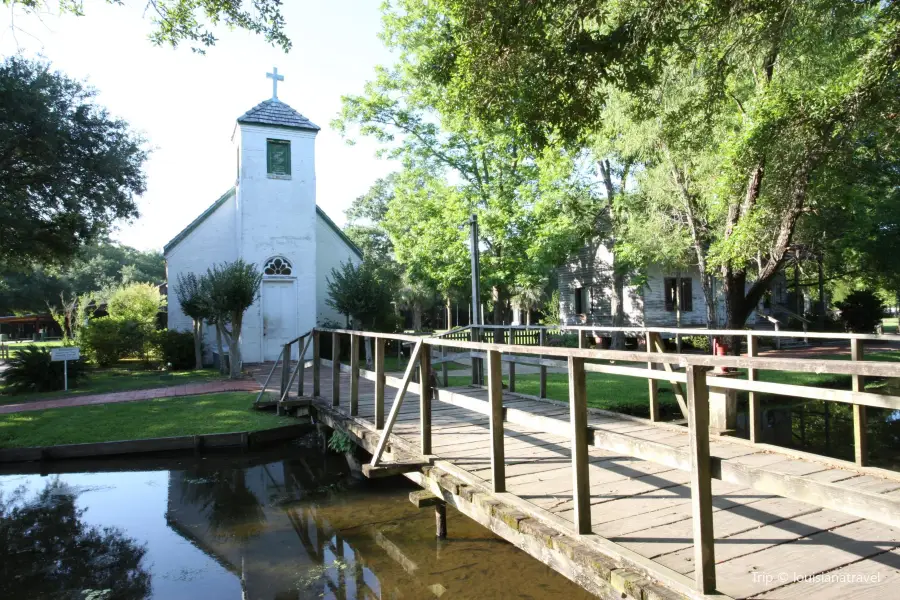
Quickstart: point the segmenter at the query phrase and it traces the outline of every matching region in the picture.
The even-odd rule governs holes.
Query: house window
[[[678,307],[678,299],[676,291],[679,279],[674,277],[668,277],[664,279],[665,311],[674,312]],[[681,286],[681,299],[682,305],[681,309],[684,313],[693,311],[692,302],[692,278],[680,278]]]
[[[267,174],[277,176],[291,176],[291,170],[290,141],[271,139],[267,139]]]
[[[576,287],[574,297],[574,310],[575,314],[584,314],[584,303],[585,289],[582,287]]]
[[[292,273],[292,265],[286,258],[278,256],[268,260],[263,270],[264,275],[269,276],[290,276]]]

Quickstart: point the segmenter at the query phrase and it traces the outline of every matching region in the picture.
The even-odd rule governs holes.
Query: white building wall
[[[177,285],[178,274],[195,273],[198,277],[206,273],[207,269],[214,264],[237,259],[237,250],[232,241],[235,236],[235,200],[233,195],[201,222],[183,239],[166,254],[167,281],[169,285],[168,328],[181,331],[192,331],[192,320],[182,312],[175,290]],[[215,346],[215,337],[209,327],[205,327],[204,342],[206,346],[205,361],[209,361]]]
[[[286,257],[293,266],[293,275],[299,283],[296,287],[298,295],[298,334],[315,326],[316,291],[314,286],[302,283],[316,281],[316,197],[314,151],[315,133],[308,131],[250,125],[239,125],[235,139],[240,149],[240,175],[237,190],[240,228],[238,232],[240,257],[261,269],[268,259],[277,255]],[[260,362],[263,358],[263,324],[261,302],[257,301],[245,314],[241,344],[244,362]],[[266,146],[269,138],[291,141],[291,175],[287,177],[272,176],[267,173]]]
[[[317,234],[316,259],[316,324],[321,323],[326,320],[337,322],[343,326],[346,318],[327,304],[328,294],[327,282],[331,275],[332,269],[339,269],[341,264],[349,260],[356,264],[360,264],[360,258],[332,228],[321,215],[316,214],[316,225]]]

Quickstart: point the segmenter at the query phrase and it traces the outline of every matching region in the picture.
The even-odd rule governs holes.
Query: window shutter
[[[692,303],[692,278],[682,278],[681,283],[681,294],[682,310],[685,312],[689,312],[693,310]]]
[[[676,278],[664,278],[664,292],[665,310],[671,312],[675,310],[676,282]]]
[[[290,145],[290,141],[280,140],[270,140],[267,140],[267,173],[275,175],[291,175]]]

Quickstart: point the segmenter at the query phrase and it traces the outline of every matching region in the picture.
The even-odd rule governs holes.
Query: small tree
[[[363,328],[378,329],[379,324],[386,321],[391,312],[391,301],[389,288],[377,277],[378,269],[374,262],[365,260],[357,266],[350,261],[342,263],[340,269],[331,269],[331,276],[326,280],[329,297],[325,302],[346,317],[348,324],[352,318],[354,328]],[[370,340],[366,338],[365,343],[366,362],[368,366],[372,364]]]
[[[192,319],[194,343],[195,369],[202,369],[201,343],[202,337],[202,321],[211,317],[210,309],[203,292],[201,281],[193,272],[185,275],[179,274],[176,281],[175,292],[183,313]]]
[[[884,306],[880,298],[874,293],[868,290],[862,291],[855,291],[848,295],[843,302],[837,303],[842,321],[846,329],[855,333],[873,333],[885,314]]]
[[[234,380],[241,377],[242,362],[240,348],[240,338],[244,313],[258,299],[262,279],[262,275],[254,265],[247,263],[242,258],[233,262],[220,264],[207,270],[205,285],[201,284],[209,305],[210,312],[217,328],[217,335],[223,337],[228,344],[230,356],[230,375]],[[231,326],[231,332],[225,327],[228,322]]]
[[[414,331],[421,331],[423,327],[422,321],[423,311],[432,307],[435,299],[435,290],[423,282],[414,280],[407,275],[404,278],[403,285],[399,293],[399,301],[400,306],[412,312],[412,326]]]
[[[157,286],[149,283],[131,283],[117,288],[112,292],[107,302],[107,310],[110,316],[117,319],[134,321],[150,329],[155,325],[157,315],[166,305],[166,298],[160,292]]]
[[[545,301],[545,289],[547,284],[546,280],[537,280],[515,286],[515,294],[513,298],[515,302],[525,313],[526,325],[531,325],[531,312]]]

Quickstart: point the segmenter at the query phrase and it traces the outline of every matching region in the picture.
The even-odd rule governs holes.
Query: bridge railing
[[[319,396],[319,340],[322,335],[332,335],[332,406],[341,405],[341,371],[349,372],[349,414],[359,416],[359,379],[369,379],[375,383],[374,427],[382,433],[371,463],[378,466],[408,391],[419,394],[420,453],[428,456],[432,453],[431,404],[434,399],[488,415],[491,441],[491,480],[494,492],[506,492],[504,436],[503,421],[568,438],[571,442],[575,533],[591,533],[588,444],[690,471],[697,589],[705,593],[715,590],[711,478],[793,498],[900,527],[900,500],[864,491],[855,491],[849,500],[836,485],[768,471],[763,478],[757,471],[710,456],[710,390],[739,390],[762,394],[777,394],[853,405],[855,415],[869,407],[900,410],[900,397],[862,391],[863,377],[900,377],[900,363],[863,361],[860,340],[872,339],[868,336],[851,336],[855,361],[747,356],[718,356],[653,352],[657,331],[642,330],[649,340],[648,352],[487,343],[474,334],[476,341],[360,331],[316,328],[313,332],[313,396]],[[672,383],[682,397],[690,443],[687,451],[588,426],[586,375],[589,371]],[[569,423],[503,406],[502,362],[566,369],[569,385]],[[470,357],[486,361],[488,403],[437,386],[432,374],[434,352],[444,354],[444,361]],[[853,390],[845,390],[706,376],[715,367],[737,369],[849,375],[853,380]],[[384,366],[384,346],[389,339],[412,344],[410,359],[402,378],[386,374]],[[374,372],[360,368],[359,345],[364,337],[375,341]],[[350,337],[350,365],[340,365],[341,337]],[[385,385],[398,389],[389,414],[385,415]],[[419,384],[412,379],[418,369]]]

